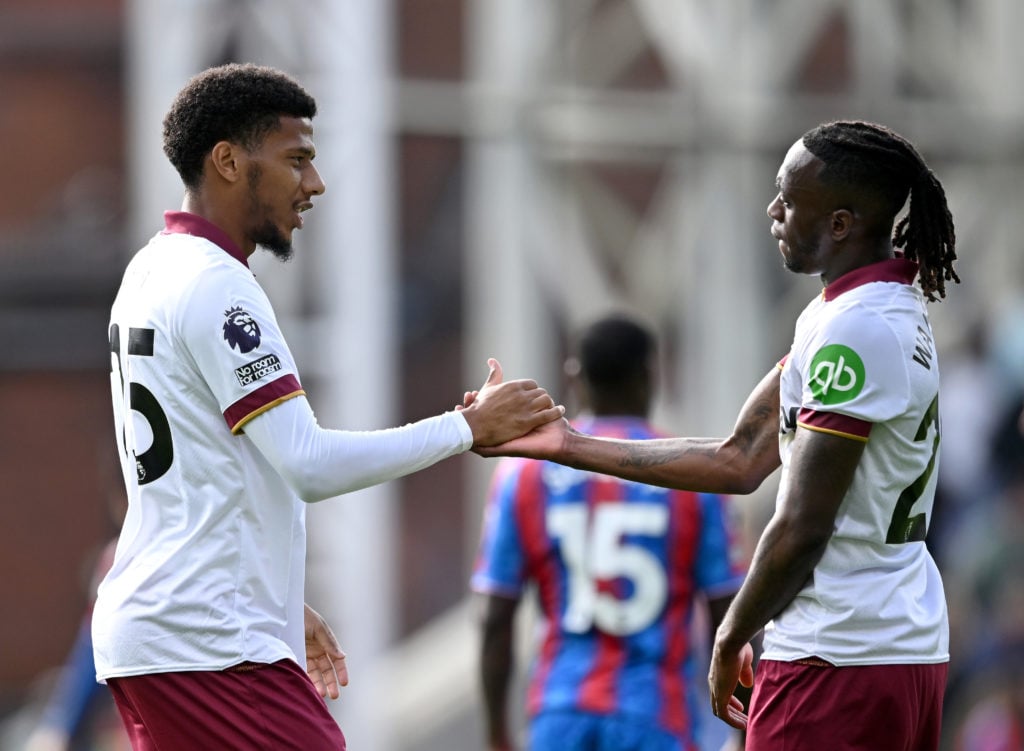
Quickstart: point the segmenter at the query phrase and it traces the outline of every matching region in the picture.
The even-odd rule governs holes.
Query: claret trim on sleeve
[[[872,427],[872,423],[861,419],[833,412],[816,411],[808,408],[801,408],[797,421],[798,425],[808,429],[846,437],[863,442],[867,442]]]

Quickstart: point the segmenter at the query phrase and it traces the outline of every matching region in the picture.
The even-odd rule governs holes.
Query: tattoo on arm
[[[619,466],[625,468],[647,468],[661,466],[674,462],[688,456],[697,455],[709,457],[713,454],[719,442],[714,439],[686,439],[685,442],[674,441],[669,445],[649,446],[646,441],[626,449],[624,454],[619,461]]]
[[[748,452],[756,447],[760,440],[764,440],[766,436],[775,441],[777,430],[776,424],[778,405],[767,398],[762,398],[750,406],[749,414],[744,415],[734,430],[733,441],[743,452]]]

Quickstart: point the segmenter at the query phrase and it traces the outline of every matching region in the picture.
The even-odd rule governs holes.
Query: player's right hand
[[[551,396],[531,378],[503,382],[503,372],[499,362],[492,358],[487,361],[490,369],[486,381],[477,392],[466,392],[461,410],[473,433],[474,449],[502,444],[524,435],[542,425],[562,418],[565,411],[563,406],[555,404]]]

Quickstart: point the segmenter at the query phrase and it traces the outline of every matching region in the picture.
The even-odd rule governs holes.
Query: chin
[[[257,245],[280,260],[285,261],[290,260],[294,252],[291,239],[291,232],[285,232],[272,225],[268,224],[263,226],[259,232],[255,233],[253,240]]]
[[[294,249],[290,242],[281,242],[277,240],[271,242],[264,242],[258,243],[258,247],[271,254],[277,259],[283,262],[291,260],[294,254]]]

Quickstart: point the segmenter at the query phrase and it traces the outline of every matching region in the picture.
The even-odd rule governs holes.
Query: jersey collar
[[[186,234],[203,238],[215,244],[248,268],[247,257],[224,231],[206,219],[193,213],[178,211],[164,211],[165,225],[164,234]]]
[[[918,263],[900,257],[888,259],[861,267],[848,272],[826,286],[822,293],[824,301],[832,301],[842,294],[862,285],[873,282],[893,282],[911,285],[918,271]]]

